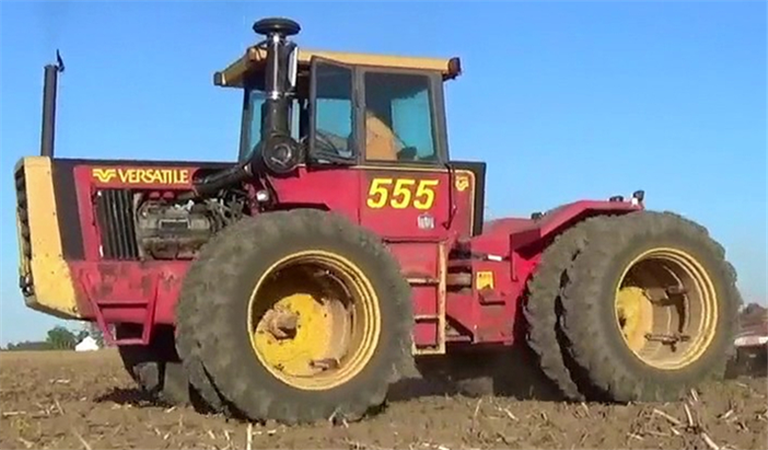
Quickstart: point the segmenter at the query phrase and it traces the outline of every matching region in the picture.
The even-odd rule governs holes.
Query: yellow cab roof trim
[[[369,54],[310,50],[299,48],[298,59],[299,65],[305,67],[309,66],[311,59],[315,56],[332,60],[341,63],[353,65],[362,65],[404,69],[413,69],[437,71],[442,73],[444,79],[452,79],[461,74],[460,58],[456,57],[448,59],[440,58],[409,57],[375,54]],[[246,54],[221,71],[215,72],[214,77],[214,84],[223,87],[242,87],[244,76],[248,70],[257,68],[265,64],[267,54],[265,49],[253,46],[247,49]]]

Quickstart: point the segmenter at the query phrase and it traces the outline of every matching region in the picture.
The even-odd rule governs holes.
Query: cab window
[[[316,84],[314,113],[315,121],[314,149],[316,153],[337,158],[352,160],[356,157],[356,146],[354,142],[353,123],[354,111],[353,104],[352,69],[327,63],[317,63],[314,69]]]
[[[428,75],[418,74],[366,72],[364,76],[365,102],[365,139],[366,159],[370,161],[438,161],[433,130],[433,116],[431,96],[431,80]]]

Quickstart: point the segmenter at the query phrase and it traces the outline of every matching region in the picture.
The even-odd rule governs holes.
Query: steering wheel
[[[338,155],[341,156],[341,150],[333,142],[330,138],[329,133],[318,129],[316,129],[315,134],[316,142],[322,143],[326,150],[331,150]]]

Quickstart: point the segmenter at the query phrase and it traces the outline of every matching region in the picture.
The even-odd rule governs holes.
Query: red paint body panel
[[[617,202],[584,200],[563,205],[551,210],[538,220],[515,218],[507,218],[490,221],[486,224],[483,235],[473,239],[473,245],[484,250],[480,251],[494,252],[493,247],[499,245],[500,240],[507,240],[507,236],[512,249],[518,249],[543,240],[575,222],[592,215],[598,215],[604,213],[624,213],[642,209],[642,207],[628,202]]]
[[[417,347],[428,347],[436,344],[438,340],[438,333],[436,323],[437,321],[423,322],[416,322],[412,333],[414,342]]]
[[[357,190],[359,175],[358,171],[341,168],[334,168],[311,170],[301,167],[295,175],[291,175],[284,178],[278,178],[271,180],[278,194],[277,199],[282,208],[289,208],[295,205],[312,205],[321,206],[345,216],[355,223],[359,222],[357,211],[357,206],[359,202],[359,194]]]
[[[472,274],[473,285],[447,292],[444,302],[447,322],[457,333],[447,337],[448,341],[509,344],[514,342],[525,283],[536,269],[540,254],[552,235],[589,215],[627,212],[642,208],[625,202],[579,201],[552,210],[537,220],[512,218],[489,221],[480,236],[471,236],[475,212],[475,192],[478,182],[471,171],[449,171],[443,167],[430,170],[379,167],[329,168],[322,169],[301,167],[294,175],[272,179],[280,209],[311,207],[331,210],[380,235],[400,264],[404,276],[411,280],[416,321],[413,336],[418,347],[438,345],[440,296],[439,280],[444,266],[459,267]],[[189,261],[108,261],[101,257],[101,235],[95,213],[94,199],[101,188],[124,188],[165,196],[189,190],[197,166],[141,167],[112,165],[100,167],[83,164],[73,168],[77,205],[81,226],[84,260],[69,261],[81,312],[103,325],[121,321],[145,324],[144,341],[148,341],[153,324],[173,324],[175,306]],[[493,272],[493,288],[480,292],[474,282],[476,272]],[[371,207],[375,181],[383,185],[389,197],[382,207]],[[441,253],[446,259],[451,250],[460,246],[468,248],[472,255],[469,259],[441,262]],[[487,254],[501,260],[486,260]],[[432,194],[425,193],[428,188],[434,189]],[[417,199],[423,209],[415,207]]]
[[[420,277],[434,277],[438,270],[439,260],[438,262],[437,242],[391,242],[388,244],[391,251],[400,264],[402,273],[407,277],[417,278]]]
[[[174,308],[179,295],[183,278],[190,263],[185,261],[169,261],[146,262],[124,261],[77,261],[68,263],[75,282],[75,291],[77,295],[78,307],[85,317],[97,321],[105,332],[105,338],[109,341],[113,341],[111,334],[106,331],[106,324],[125,322],[145,325],[145,341],[149,340],[152,324],[174,324]]]

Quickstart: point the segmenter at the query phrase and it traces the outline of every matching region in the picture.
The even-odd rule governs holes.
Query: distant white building
[[[94,351],[99,349],[99,346],[96,340],[89,336],[86,336],[82,341],[75,346],[75,351],[79,352],[88,351]]]

